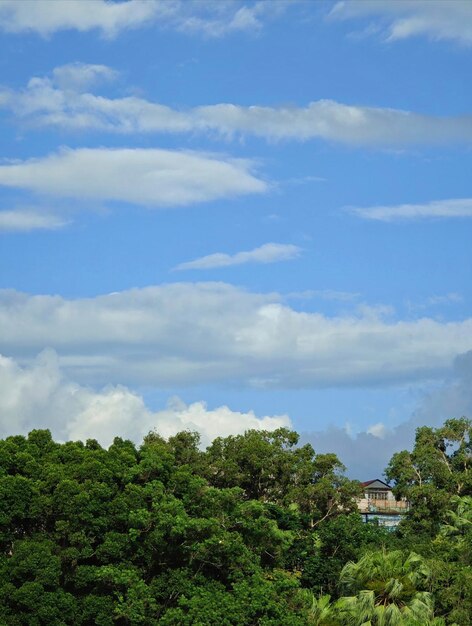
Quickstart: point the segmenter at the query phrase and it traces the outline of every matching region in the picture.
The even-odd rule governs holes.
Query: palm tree
[[[339,622],[336,618],[335,608],[331,601],[330,595],[324,595],[317,598],[313,597],[312,601],[312,605],[309,612],[308,623],[312,626],[338,626]]]
[[[455,505],[455,510],[448,510],[446,513],[448,523],[442,526],[439,534],[441,538],[446,538],[453,541],[459,549],[462,549],[470,544],[470,540],[468,536],[472,533],[472,496],[454,496],[451,500],[451,504]]]
[[[435,623],[433,616],[433,602],[431,594],[423,590],[431,577],[430,569],[422,557],[412,552],[406,558],[402,551],[380,551],[367,554],[356,563],[350,562],[343,569],[340,576],[341,591],[345,594],[336,604],[341,623],[351,626],[424,626]]]

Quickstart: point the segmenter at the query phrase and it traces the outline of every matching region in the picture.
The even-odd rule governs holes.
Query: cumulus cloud
[[[217,253],[205,256],[188,262],[182,263],[175,267],[174,270],[208,269],[225,267],[250,263],[260,263],[265,264],[294,259],[300,255],[302,249],[297,246],[288,244],[267,243],[250,251],[244,251],[231,255],[223,253]]]
[[[267,190],[267,184],[250,173],[252,165],[249,161],[224,157],[218,158],[200,153],[153,149],[99,149],[63,149],[57,153],[41,158],[0,165],[0,186],[12,187],[50,196],[87,200],[127,202],[152,207],[170,207],[208,201],[251,193],[259,193]]]
[[[364,432],[352,435],[347,428],[332,426],[324,430],[301,433],[301,443],[312,443],[317,453],[323,453],[334,452],[347,468],[347,473],[351,478],[364,481],[382,477],[391,457],[395,452],[405,449],[411,449],[414,442],[415,429],[419,424],[410,420],[399,428],[390,430],[381,422],[373,425]]]
[[[437,145],[455,143],[469,143],[472,139],[472,116],[442,117],[395,109],[344,104],[331,100],[319,100],[302,107],[239,106],[230,102],[181,110],[135,96],[111,98],[87,91],[87,86],[102,79],[110,80],[115,73],[105,66],[73,64],[55,69],[49,77],[33,77],[24,89],[12,90],[5,87],[0,90],[0,106],[8,109],[25,125],[54,127],[62,129],[81,131],[88,129],[128,134],[139,133],[204,133],[219,137],[230,138],[236,135],[250,135],[269,140],[287,140],[304,141],[318,139],[358,146],[398,147],[414,145]]]
[[[367,434],[373,435],[375,437],[379,439],[383,439],[388,435],[389,431],[389,430],[381,421],[370,426],[367,430]]]
[[[392,221],[411,220],[441,218],[468,218],[472,217],[472,198],[464,198],[462,199],[452,199],[428,202],[421,204],[408,204],[366,207],[362,208],[356,207],[347,209],[352,213],[362,218],[366,219],[389,222]]]
[[[26,232],[34,230],[54,230],[64,227],[68,222],[63,218],[53,214],[44,213],[33,209],[15,209],[13,210],[6,210],[0,211],[0,232]]]
[[[351,477],[366,480],[381,477],[393,454],[401,450],[413,448],[416,428],[423,426],[440,427],[447,419],[465,416],[472,417],[472,350],[458,355],[454,361],[451,375],[448,380],[432,391],[425,393],[409,419],[395,427],[390,427],[382,421],[371,425],[367,430],[354,436],[345,428],[331,427],[324,431],[304,433],[302,437],[303,441],[310,441],[318,452],[335,452],[347,467]]]
[[[63,3],[52,0],[0,0],[0,29],[10,33],[33,32],[43,36],[49,36],[62,30],[75,30],[82,32],[98,29],[104,37],[111,38],[126,30],[152,25],[175,29],[184,32],[201,34],[207,37],[219,37],[236,32],[257,32],[263,27],[263,20],[283,12],[290,2],[286,0],[271,0],[269,7],[267,2],[243,2],[236,0],[229,2],[210,2],[199,0],[129,0],[119,1],[97,0],[69,0]]]
[[[377,18],[377,31],[383,32],[386,41],[395,41],[422,35],[434,40],[454,40],[466,45],[472,45],[472,6],[469,0],[436,0],[432,2],[428,0],[384,0],[380,2],[376,0],[350,0],[337,2],[330,14],[332,18],[347,19],[372,17]]]
[[[472,347],[472,319],[445,322],[426,317],[405,321],[396,318],[390,309],[362,307],[340,316],[327,316],[314,312],[300,312],[282,303],[282,297],[276,294],[251,293],[224,283],[176,283],[126,291],[92,298],[67,299],[57,296],[32,296],[8,290],[0,292],[0,349],[1,353],[27,361],[48,345],[58,352],[61,364],[74,379],[87,384],[120,383],[124,384],[185,385],[208,383],[274,388],[391,384],[407,380],[412,383],[442,377],[448,372],[456,355]]]
[[[154,429],[162,435],[168,437],[182,430],[195,430],[201,433],[203,446],[211,442],[215,437],[241,433],[248,429],[272,430],[281,427],[293,428],[290,417],[283,415],[257,417],[252,411],[244,413],[222,406],[211,409],[202,401],[187,404],[176,398],[171,398],[165,408],[155,411],[150,409],[139,394],[122,385],[108,385],[98,390],[80,384],[70,379],[60,366],[58,357],[53,350],[45,350],[27,366],[20,365],[16,360],[0,355],[0,437],[27,432],[34,428],[50,428],[55,437],[62,440],[96,438],[105,446],[110,444],[114,436],[129,438],[139,443],[147,432]],[[347,428],[330,427],[322,431],[302,434],[302,443],[310,441],[318,452],[335,452],[347,467],[351,477],[365,480],[380,477],[394,452],[413,448],[415,429],[423,425],[439,426],[448,418],[472,414],[472,351],[456,357],[452,379],[425,396],[409,420],[392,429],[382,421],[372,425],[366,431],[353,436]]]
[[[221,406],[213,410],[209,410],[205,402],[195,402],[189,405],[174,397],[169,402],[166,409],[154,413],[155,429],[164,436],[168,437],[182,430],[196,430],[202,435],[202,445],[207,445],[217,437],[238,434],[250,429],[265,430],[271,431],[281,427],[292,427],[290,418],[286,415],[266,416],[259,418],[251,411],[244,413],[232,410],[226,406]]]
[[[182,430],[198,431],[201,435],[203,445],[207,445],[216,437],[241,433],[249,429],[273,430],[280,427],[291,427],[288,415],[258,417],[251,411],[245,413],[233,411],[225,405],[210,410],[204,402],[195,402],[188,405],[177,398],[172,398],[165,409],[153,411],[146,406],[142,397],[124,386],[108,386],[98,391],[69,380],[60,369],[57,356],[52,350],[42,352],[28,367],[21,367],[15,360],[0,355],[0,436],[27,432],[34,428],[50,428],[56,437],[63,439],[97,439],[104,445],[109,445],[115,435],[129,438],[139,443],[147,432],[154,429],[166,438]]]

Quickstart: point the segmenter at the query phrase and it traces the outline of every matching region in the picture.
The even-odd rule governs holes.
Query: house
[[[358,500],[358,508],[365,522],[376,522],[380,525],[392,530],[397,527],[402,517],[409,509],[409,503],[404,499],[396,500],[391,487],[386,483],[379,479],[375,479],[361,483],[364,490],[364,497]]]

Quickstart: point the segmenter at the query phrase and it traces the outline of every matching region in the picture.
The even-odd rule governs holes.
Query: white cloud
[[[6,210],[0,211],[0,232],[25,232],[35,230],[53,230],[64,227],[68,222],[62,218],[53,214],[43,213],[36,210],[24,209],[17,209],[13,210]]]
[[[454,199],[434,201],[422,204],[407,204],[387,206],[378,206],[362,208],[350,208],[349,211],[362,218],[388,222],[393,221],[435,218],[468,218],[472,217],[472,199],[468,198]]]
[[[290,420],[287,415],[258,417],[251,411],[244,413],[233,411],[226,406],[209,409],[204,402],[196,402],[188,405],[177,399],[172,399],[165,409],[154,412],[147,408],[142,397],[123,386],[108,386],[99,391],[75,383],[65,377],[59,366],[56,354],[52,351],[44,351],[27,367],[22,367],[12,359],[0,355],[0,436],[23,433],[34,428],[50,428],[56,437],[63,439],[79,439],[96,438],[104,445],[109,445],[115,436],[127,437],[139,443],[148,431],[155,429],[166,438],[182,430],[195,430],[201,433],[203,445],[208,445],[215,437],[241,433],[248,429],[260,429],[273,430],[282,426],[291,427]]]
[[[384,439],[388,435],[390,431],[389,430],[382,422],[378,422],[378,423],[372,425],[368,428],[366,432],[379,439]]]
[[[311,292],[313,297],[316,297],[324,300],[328,300],[346,302],[354,300],[358,298],[361,294],[354,292],[349,292],[326,289],[324,290],[316,290]]]
[[[469,141],[472,136],[472,116],[465,116],[461,118],[441,118],[393,109],[347,105],[331,100],[321,100],[309,103],[307,107],[266,107],[256,106],[244,107],[231,104],[221,104],[200,107],[194,110],[194,115],[201,126],[228,136],[237,133],[253,135],[273,140],[290,139],[304,141],[312,139],[320,139],[353,145],[398,146],[424,143],[428,144]]]
[[[123,30],[139,27],[155,19],[160,11],[165,8],[165,3],[161,2],[138,0],[128,0],[124,2],[109,2],[105,0],[69,0],[65,2],[58,2],[54,0],[0,0],[0,28],[9,33],[33,32],[46,36],[62,30],[77,30],[81,32],[98,29],[107,37],[113,37]]]
[[[34,428],[50,428],[55,437],[62,440],[96,438],[104,445],[109,445],[114,436],[129,438],[139,443],[148,431],[155,429],[166,438],[182,430],[198,430],[202,436],[202,444],[206,445],[216,437],[240,433],[252,428],[270,430],[280,427],[293,427],[287,415],[258,417],[251,411],[244,413],[232,410],[225,406],[209,409],[204,401],[186,404],[177,398],[172,398],[165,409],[153,411],[146,406],[141,396],[126,387],[109,385],[98,391],[70,380],[59,366],[59,360],[54,351],[48,350],[34,358],[28,366],[22,366],[15,360],[0,355],[0,437],[27,432]],[[323,431],[302,434],[302,442],[310,440],[317,452],[335,452],[347,466],[351,476],[363,480],[380,477],[393,453],[403,449],[412,449],[416,427],[423,425],[439,426],[448,418],[472,414],[472,351],[461,355],[455,360],[455,377],[424,397],[421,403],[410,419],[396,427],[389,429],[381,422],[354,436],[346,428],[330,427]]]
[[[407,300],[405,303],[409,311],[415,312],[427,309],[432,307],[456,305],[463,302],[464,300],[463,296],[459,293],[455,292],[451,292],[443,295],[433,295],[428,297],[422,301],[418,302]]]
[[[98,83],[115,80],[119,73],[105,65],[95,64],[88,64],[76,62],[57,67],[52,71],[53,81],[60,89],[66,90],[81,91]]]
[[[340,291],[328,289],[322,290],[308,290],[296,292],[290,292],[284,296],[286,300],[309,300],[315,298],[328,301],[349,302],[357,299],[360,295],[360,293]]]
[[[181,31],[191,33],[198,33],[208,37],[213,37],[217,38],[237,32],[257,32],[261,30],[265,19],[273,18],[283,13],[290,4],[294,4],[292,0],[273,0],[269,3],[263,0],[243,3],[239,2],[221,2],[216,3],[211,1],[196,3],[190,3],[188,1],[180,3],[179,11],[172,21],[174,27]]]
[[[468,0],[381,0],[350,0],[337,3],[331,12],[331,17],[342,19],[362,18],[371,16],[379,19],[378,29],[386,28],[386,41],[393,41],[405,39],[414,36],[424,35],[434,40],[454,40],[467,45],[472,45],[472,3]]]
[[[251,193],[259,193],[267,190],[267,184],[250,173],[251,163],[247,161],[207,155],[200,153],[153,149],[100,149],[65,149],[49,156],[0,166],[0,185],[27,190],[50,196],[88,200],[128,202],[153,207],[169,207],[190,204]]]
[[[225,283],[176,283],[127,291],[91,298],[66,299],[58,296],[31,296],[8,290],[0,292],[0,350],[4,354],[27,361],[45,347],[53,347],[58,353],[61,364],[74,379],[87,384],[189,385],[205,383],[273,388],[392,384],[407,380],[412,383],[445,376],[457,354],[472,348],[472,319],[445,322],[425,317],[410,321],[397,320],[389,309],[360,307],[354,313],[331,317],[314,312],[300,312],[282,304],[282,298],[276,294],[249,293]]]
[[[43,36],[49,36],[62,30],[76,30],[80,32],[98,30],[106,37],[111,38],[128,29],[154,25],[190,33],[198,33],[208,37],[219,37],[236,32],[258,32],[262,27],[264,19],[273,18],[284,11],[291,3],[286,0],[273,0],[269,3],[248,1],[215,2],[200,0],[129,0],[119,1],[97,0],[69,0],[65,2],[49,0],[0,0],[0,29],[10,33],[33,32]]]
[[[302,107],[241,106],[234,104],[224,103],[181,110],[134,96],[111,98],[85,91],[86,83],[92,80],[109,79],[114,76],[113,70],[104,66],[71,65],[55,69],[50,77],[33,77],[24,90],[0,89],[0,106],[7,108],[24,124],[34,126],[49,126],[69,130],[98,130],[128,134],[139,133],[206,133],[228,138],[238,135],[251,135],[270,140],[290,140],[303,141],[319,139],[353,145],[391,147],[400,147],[419,144],[434,145],[457,143],[469,143],[472,139],[472,116],[448,117],[430,116],[403,110],[342,104],[332,100],[319,100]]]
[[[291,427],[291,419],[286,415],[266,416],[259,418],[251,411],[244,413],[233,411],[226,406],[222,406],[210,411],[205,402],[197,402],[187,405],[178,399],[173,399],[169,403],[167,408],[154,414],[156,423],[155,428],[164,436],[168,437],[182,430],[196,430],[202,434],[202,444],[207,445],[217,437],[238,434],[250,429],[262,429],[271,431],[281,427]]]
[[[179,264],[174,270],[208,269],[218,268],[249,263],[260,263],[265,264],[294,259],[300,255],[302,249],[297,246],[288,244],[267,243],[250,251],[244,251],[231,255],[223,253],[217,253],[209,255],[187,262]]]
[[[427,301],[427,304],[431,305],[454,304],[463,302],[463,298],[462,295],[456,292],[451,292],[444,295],[438,295],[430,296]]]

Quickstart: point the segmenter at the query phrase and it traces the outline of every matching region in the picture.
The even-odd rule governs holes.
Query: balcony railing
[[[409,502],[402,500],[374,500],[363,498],[358,501],[358,508],[361,513],[382,513],[386,514],[393,513],[406,513],[409,509]]]

